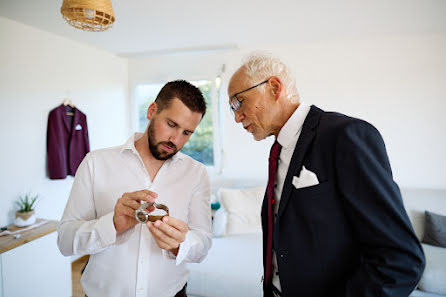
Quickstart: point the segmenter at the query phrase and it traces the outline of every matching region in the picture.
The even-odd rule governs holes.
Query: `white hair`
[[[291,69],[278,58],[266,53],[251,53],[241,67],[252,84],[256,84],[273,76],[279,77],[286,91],[286,97],[290,100],[295,100],[299,101],[299,97],[295,81],[292,75]],[[265,92],[265,85],[259,86],[259,91]]]

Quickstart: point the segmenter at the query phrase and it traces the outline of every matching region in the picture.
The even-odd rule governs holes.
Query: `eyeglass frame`
[[[241,107],[243,100],[241,102],[237,97],[237,95],[239,95],[250,90],[255,88],[268,82],[269,81],[269,77],[268,79],[249,88],[242,91],[238,92],[231,97],[230,100],[230,108],[232,112],[239,111]]]

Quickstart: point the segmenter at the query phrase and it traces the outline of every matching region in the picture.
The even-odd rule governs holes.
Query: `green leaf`
[[[33,210],[34,206],[35,203],[37,202],[39,195],[32,196],[30,193],[28,193],[23,196],[19,197],[19,198],[16,202],[16,203],[19,207],[19,212],[28,212]]]

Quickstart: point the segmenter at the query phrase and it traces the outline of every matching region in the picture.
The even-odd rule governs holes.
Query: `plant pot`
[[[19,227],[23,227],[28,226],[35,223],[36,221],[36,217],[35,212],[33,209],[32,211],[26,212],[16,212],[14,224]]]

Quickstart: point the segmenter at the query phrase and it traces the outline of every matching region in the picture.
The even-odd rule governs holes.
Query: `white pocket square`
[[[320,184],[319,183],[317,176],[314,172],[311,171],[306,169],[304,165],[300,173],[299,177],[295,176],[293,178],[292,183],[296,189],[308,187],[316,185]]]
[[[75,130],[82,130],[82,126],[79,124],[78,123],[75,127]]]

